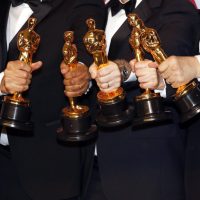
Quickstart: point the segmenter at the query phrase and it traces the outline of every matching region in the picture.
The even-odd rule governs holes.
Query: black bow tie
[[[27,3],[33,11],[34,12],[36,12],[38,8],[41,4],[41,0],[11,0],[12,6],[15,7],[16,7],[22,4],[23,3]]]
[[[123,4],[118,0],[110,0],[110,1],[107,5],[107,7],[110,7],[111,9],[112,16],[116,15],[121,9],[124,9],[127,15],[135,8],[136,0],[131,0],[124,4]]]

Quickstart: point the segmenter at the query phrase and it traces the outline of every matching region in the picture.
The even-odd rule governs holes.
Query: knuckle
[[[144,84],[139,84],[140,88],[145,89]]]
[[[23,72],[22,75],[23,78],[27,79],[28,77],[28,73],[27,72]]]
[[[25,85],[28,81],[28,79],[22,79],[22,84]]]
[[[172,63],[176,63],[177,62],[176,57],[177,56],[172,55],[169,59]]]
[[[138,77],[138,80],[141,84],[143,82],[141,77]]]
[[[176,88],[177,86],[177,84],[172,84],[172,86],[171,84],[172,88]]]

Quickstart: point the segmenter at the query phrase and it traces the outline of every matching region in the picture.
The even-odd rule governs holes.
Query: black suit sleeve
[[[192,56],[198,54],[199,40],[199,17],[197,12],[194,8],[190,3],[184,1],[180,4],[177,0],[175,0],[163,6],[163,13],[160,17],[160,24],[162,24],[159,31],[159,35],[161,40],[162,47],[168,56],[174,55],[181,56]],[[168,97],[175,93],[176,90],[169,85],[167,85],[167,95]]]
[[[184,0],[182,4],[179,3],[176,5],[177,0],[169,4],[175,4],[167,7],[167,5],[161,16],[159,21],[162,25],[160,28],[159,35],[162,42],[162,46],[165,51],[169,56],[172,55],[176,55],[187,56],[196,55],[198,52],[199,34],[199,17],[197,12],[190,3],[184,2]]]
[[[77,46],[78,50],[78,60],[82,62],[89,66],[93,61],[92,56],[87,52],[85,47],[83,43],[83,38],[85,34],[88,30],[86,23],[87,18],[92,18],[96,21],[96,25],[98,29],[104,29],[105,26],[106,12],[105,6],[102,0],[78,0],[74,8],[74,12],[72,19],[72,29],[75,33],[75,42]]]

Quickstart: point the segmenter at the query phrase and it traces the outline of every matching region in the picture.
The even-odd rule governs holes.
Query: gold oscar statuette
[[[103,30],[96,29],[96,25],[94,20],[92,19],[88,19],[87,22],[86,22],[89,29],[89,30],[85,36],[84,37],[84,43],[89,53],[93,55],[93,57],[94,61],[98,68],[98,70],[102,68],[107,67],[108,63],[108,59],[106,53],[106,45],[105,34]],[[117,97],[124,98],[123,87],[122,89],[121,87],[116,90],[111,92],[107,92],[107,93],[100,91],[97,96],[99,101],[106,102],[113,100]]]
[[[72,31],[66,31],[64,35],[65,43],[63,47],[63,52],[64,60],[65,64],[69,66],[71,71],[76,70],[77,70],[77,50],[76,45],[72,43],[74,39],[74,35]],[[64,114],[69,117],[74,118],[79,117],[85,113],[89,111],[89,109],[87,106],[77,105],[75,104],[75,100],[73,97],[69,97],[70,107],[67,107],[63,109]]]
[[[62,121],[63,127],[62,131],[58,133],[57,137],[59,141],[64,142],[78,142],[91,140],[96,138],[97,136],[97,129],[95,125],[91,125],[91,118],[89,113],[89,109],[87,106],[79,105],[76,104],[76,99],[72,97],[68,97],[70,105],[69,107],[66,107],[62,109]],[[69,66],[71,72],[72,71],[78,70],[78,66],[77,65],[78,63],[77,58],[78,54],[77,52],[77,48],[75,44],[73,44],[74,38],[74,32],[72,31],[66,31],[64,34],[64,38],[65,42],[62,50],[65,64]]]
[[[143,22],[139,20],[135,20],[135,18],[128,18],[129,22],[130,25],[134,27],[131,33],[131,38],[130,36],[129,42],[134,51],[136,61],[139,62],[144,60],[144,53],[140,38],[141,38],[141,33],[145,31],[145,28]],[[136,97],[136,101],[142,100],[143,99],[152,98],[160,96],[158,93],[155,93],[151,91],[151,90],[147,88],[143,94],[139,96]],[[132,23],[136,22],[135,23],[135,24]]]
[[[16,91],[13,95],[14,96],[5,96],[3,102],[1,110],[1,122],[3,126],[22,130],[29,131],[32,129],[32,124],[30,121],[31,113],[30,108],[30,104],[29,100],[22,97],[22,93]],[[40,37],[34,30],[37,21],[36,18],[29,18],[28,23],[28,28],[18,33],[17,45],[19,52],[20,50],[19,60],[29,65],[33,64],[32,63],[32,58],[34,53],[36,53],[40,43]]]
[[[140,95],[135,97],[136,116],[133,122],[133,126],[138,126],[149,123],[163,121],[168,120],[171,116],[169,111],[165,110],[165,109],[162,104],[162,98],[161,98],[159,93],[155,93],[148,88]],[[145,34],[148,29],[148,28],[145,27],[143,22],[137,15],[132,13],[133,14],[129,14],[128,19],[129,24],[133,27],[129,41],[129,42],[134,51],[135,57],[137,62],[143,61],[144,59],[144,51],[143,42],[141,39],[143,34]]]
[[[126,123],[131,120],[132,112],[132,107],[127,107],[127,105],[125,101],[125,95],[124,91],[122,87],[120,87],[116,89],[116,90],[108,92],[99,91],[97,95],[97,97],[101,111],[99,115],[97,117],[97,121],[98,125],[104,127],[108,127],[119,126]],[[85,35],[83,39],[83,41],[88,52],[93,56],[94,62],[96,65],[98,70],[108,67],[108,58],[106,54],[106,42],[105,35],[104,31],[96,28],[96,25],[95,20],[90,18],[86,22],[86,23],[88,27],[88,31]]]

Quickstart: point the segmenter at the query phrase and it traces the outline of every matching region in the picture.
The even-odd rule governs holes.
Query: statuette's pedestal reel
[[[31,121],[31,112],[30,108],[29,101],[22,98],[20,99],[19,97],[15,98],[15,96],[5,96],[2,104],[1,111],[1,125],[7,127],[21,130],[26,131],[31,131],[33,127],[33,125]]]
[[[200,89],[198,85],[195,81],[192,81],[192,82],[179,88],[178,89],[175,95],[174,100],[175,98],[175,103],[180,113],[181,118],[181,122],[185,122],[191,119],[200,113]]]
[[[108,98],[108,93],[106,94],[100,91],[97,96],[101,112],[97,115],[97,122],[99,126],[104,127],[115,127],[120,126],[126,124],[132,120],[133,114],[133,107],[128,105],[125,98],[125,94],[123,90],[124,89],[120,87],[116,92],[119,94],[115,97],[112,97],[112,93],[110,93],[110,97],[112,98]]]
[[[96,125],[92,125],[91,116],[90,116],[88,107],[76,105],[76,107],[72,109],[68,108],[64,108],[62,111],[61,122],[62,122],[63,130],[60,132],[58,132],[57,139],[62,142],[84,142],[96,139],[98,135]]]
[[[172,116],[170,111],[166,109],[163,105],[163,100],[158,93],[153,93],[152,91],[148,90],[146,90],[142,95],[138,96],[136,96],[135,101],[136,116],[133,120],[133,127],[136,127],[141,126],[147,124],[158,123],[168,121],[170,121]]]

